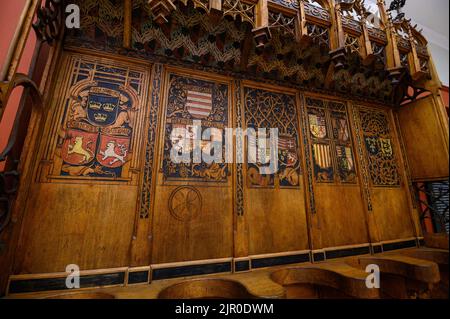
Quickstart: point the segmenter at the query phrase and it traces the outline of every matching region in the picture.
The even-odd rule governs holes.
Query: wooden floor
[[[340,259],[329,262],[273,267],[244,273],[224,275],[215,275],[154,281],[149,284],[121,287],[110,287],[81,290],[74,292],[52,292],[10,295],[6,298],[32,298],[43,299],[47,298],[66,299],[192,299],[212,298],[221,299],[248,299],[259,298],[278,299],[282,298],[297,299],[333,299],[352,298],[373,299],[382,298],[411,299],[448,298],[448,250],[422,248],[418,249],[409,249],[371,256],[370,255]],[[381,289],[368,289],[366,285],[366,266],[375,264],[379,266],[381,273]]]

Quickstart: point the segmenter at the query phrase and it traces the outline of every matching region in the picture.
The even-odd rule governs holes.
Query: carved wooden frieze
[[[413,47],[411,37],[421,39],[412,26],[412,36],[396,23],[392,28],[398,33],[391,40],[386,33],[392,27],[384,14],[380,25],[370,24],[369,13],[361,0],[342,2],[331,5],[326,1],[289,1],[285,0],[265,1],[212,1],[200,0],[158,1],[134,0],[132,10],[132,25],[128,31],[132,36],[132,43],[126,55],[156,62],[207,70],[213,69],[225,75],[240,75],[254,80],[269,79],[280,85],[290,85],[300,88],[351,94],[365,100],[376,100],[386,103],[393,103],[398,81],[405,81],[401,74],[409,71],[415,81],[430,75],[429,58],[426,51],[426,42],[420,41]],[[82,13],[81,30],[68,30],[65,41],[69,46],[82,47],[122,54],[124,19],[122,2],[103,0],[99,3],[94,0],[73,0],[80,5]],[[165,16],[169,22],[159,26],[153,4],[175,4]],[[401,61],[390,44],[393,40],[398,45]],[[386,57],[395,56],[395,61]]]
[[[330,14],[328,10],[320,6],[316,5],[306,2],[304,2],[304,4],[305,14],[308,16],[323,20],[327,22],[331,22],[331,19]]]

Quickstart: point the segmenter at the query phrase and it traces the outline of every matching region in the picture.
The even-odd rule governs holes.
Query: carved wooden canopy
[[[283,85],[330,92],[396,104],[399,90],[411,85],[418,86],[431,76],[429,66],[430,59],[426,41],[419,31],[401,14],[394,17],[385,7],[384,0],[378,0],[379,14],[371,13],[365,6],[362,0],[84,0],[77,0],[82,12],[82,31],[69,32],[66,37],[66,44],[123,53],[133,56],[179,64],[186,64],[191,67],[215,70],[224,73],[279,82]]]

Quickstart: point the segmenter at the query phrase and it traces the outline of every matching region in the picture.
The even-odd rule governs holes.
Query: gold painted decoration
[[[126,181],[131,177],[128,172],[137,165],[137,158],[134,158],[138,131],[142,128],[142,120],[144,115],[142,107],[145,96],[145,71],[135,70],[128,66],[122,66],[118,63],[98,62],[88,56],[79,57],[75,56],[69,59],[70,68],[66,75],[71,81],[63,90],[62,100],[58,102],[63,107],[57,107],[58,112],[61,116],[60,126],[54,129],[58,129],[55,152],[57,159],[53,161],[53,167],[50,174],[50,178],[67,179],[117,180]]]
[[[334,180],[334,171],[330,149],[330,145],[324,144],[314,144],[313,148],[314,170],[315,168],[316,181],[320,183],[332,183]]]

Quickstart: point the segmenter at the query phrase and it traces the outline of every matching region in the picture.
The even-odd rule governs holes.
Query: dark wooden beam
[[[132,0],[124,0],[124,24],[123,43],[123,47],[127,49],[131,49],[132,45]]]

